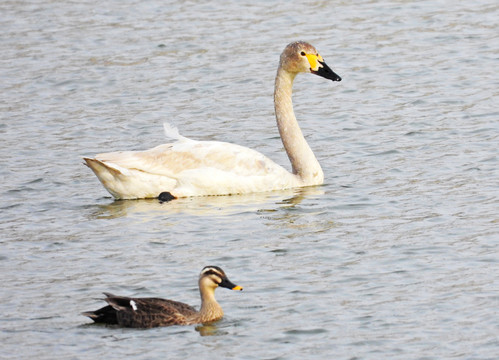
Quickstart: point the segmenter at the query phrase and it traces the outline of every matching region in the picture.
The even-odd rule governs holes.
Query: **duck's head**
[[[221,268],[216,266],[205,266],[201,272],[199,278],[199,282],[200,288],[209,288],[213,289],[213,290],[219,286],[233,290],[243,290],[243,288],[231,282]]]
[[[333,81],[341,81],[341,77],[334,72],[324,61],[322,57],[312,45],[303,41],[299,41],[288,44],[282,53],[280,59],[280,66],[285,70],[291,73],[296,73],[305,72],[312,73]]]

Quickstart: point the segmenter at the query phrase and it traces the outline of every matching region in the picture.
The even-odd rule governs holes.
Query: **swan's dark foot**
[[[161,202],[168,202],[177,198],[174,196],[169,192],[163,192],[159,194],[158,199]]]

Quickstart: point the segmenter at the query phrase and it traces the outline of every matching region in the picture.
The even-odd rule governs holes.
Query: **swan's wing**
[[[286,171],[261,153],[245,147],[230,143],[211,141],[195,141],[186,139],[169,144],[164,144],[145,151],[123,151],[96,155],[97,160],[115,165],[119,168],[142,171],[146,173],[165,176],[178,179],[184,171],[205,171],[209,169],[231,173],[237,176],[263,176],[277,172]]]
[[[181,135],[180,134],[178,128],[170,124],[165,122],[166,123],[163,123],[164,132],[166,137],[169,138],[177,140],[187,140],[189,139]]]
[[[100,163],[92,164],[92,160],[86,160],[109,192],[118,198],[133,198],[156,197],[162,192],[169,192],[176,197],[237,194],[268,191],[300,186],[298,178],[259,152],[245,147],[229,143],[212,141],[196,141],[182,138],[173,143],[161,145],[146,151],[126,151],[100,154],[95,157]],[[99,167],[104,167],[105,171],[100,174]]]

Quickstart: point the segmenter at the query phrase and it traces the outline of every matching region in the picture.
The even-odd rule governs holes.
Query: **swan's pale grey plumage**
[[[341,78],[328,67],[312,45],[300,41],[289,44],[281,55],[275,82],[274,102],[278,129],[292,166],[291,173],[259,152],[236,144],[214,141],[196,141],[181,136],[176,129],[166,124],[165,131],[168,136],[175,138],[176,142],[160,145],[147,151],[123,151],[100,154],[92,158],[83,158],[93,171],[107,190],[117,199],[150,198],[156,197],[165,191],[175,197],[239,194],[277,190],[289,188],[322,184],[324,179],[323,171],[302,133],[294,114],[291,95],[293,82],[298,73],[312,73],[334,81],[341,81]]]

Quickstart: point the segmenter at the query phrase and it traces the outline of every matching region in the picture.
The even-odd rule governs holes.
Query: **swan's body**
[[[145,198],[157,197],[162,192],[170,193],[173,197],[238,194],[269,191],[322,184],[324,179],[323,172],[311,149],[304,138],[294,114],[292,103],[292,86],[295,76],[301,72],[313,73],[334,81],[341,81],[340,77],[331,70],[324,62],[313,46],[304,42],[295,42],[288,45],[281,55],[275,82],[274,100],[277,125],[286,151],[292,165],[292,173],[255,150],[229,143],[213,141],[196,141],[180,136],[176,130],[166,124],[165,128],[167,135],[176,139],[174,143],[161,145],[146,151],[128,151],[100,154],[93,158],[84,158],[88,166],[92,169],[104,186],[115,198],[122,199]]]
[[[105,292],[108,305],[95,311],[84,312],[83,315],[90,317],[94,322],[125,327],[146,328],[175,325],[186,325],[202,323],[208,323],[216,321],[223,317],[223,310],[216,300],[214,296],[215,289],[219,286],[235,290],[242,290],[242,287],[233,284],[227,277],[221,268],[214,266],[207,266],[202,271],[199,278],[199,287],[201,298],[201,307],[199,311],[187,304],[171,300],[156,298],[135,298],[116,296]]]

